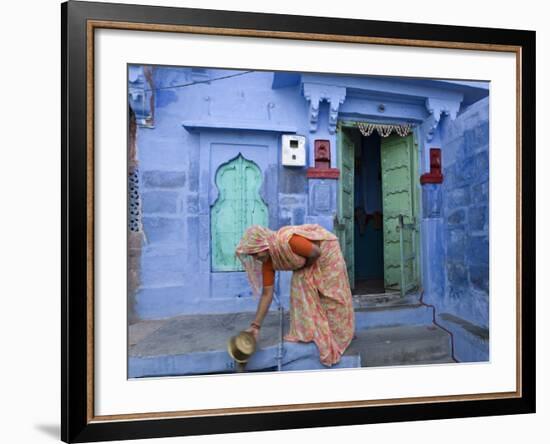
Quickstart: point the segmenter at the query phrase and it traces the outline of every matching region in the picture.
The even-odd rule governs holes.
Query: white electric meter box
[[[282,137],[282,166],[292,166],[301,167],[306,166],[306,140],[305,136],[284,134]]]

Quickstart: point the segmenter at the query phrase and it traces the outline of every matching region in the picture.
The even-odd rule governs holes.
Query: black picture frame
[[[62,215],[62,325],[61,439],[66,442],[82,442],[208,434],[406,421],[535,413],[536,350],[535,259],[535,31],[497,29],[305,16],[69,1],[61,5],[62,41],[62,127]],[[90,377],[94,372],[89,357],[93,334],[93,317],[89,296],[93,289],[93,191],[93,178],[89,177],[94,158],[89,153],[92,134],[89,122],[93,117],[89,102],[88,80],[93,73],[93,54],[89,51],[90,21],[120,23],[152,25],[168,27],[188,26],[341,36],[368,37],[374,42],[413,45],[417,42],[432,42],[433,46],[456,47],[463,45],[505,45],[517,48],[520,85],[518,92],[518,117],[520,132],[518,144],[519,176],[521,180],[518,185],[519,256],[518,261],[519,279],[517,291],[521,294],[519,313],[520,380],[521,393],[496,399],[452,400],[433,402],[409,403],[389,402],[385,405],[342,407],[303,410],[235,413],[228,415],[203,415],[187,417],[153,415],[127,419],[94,417]]]

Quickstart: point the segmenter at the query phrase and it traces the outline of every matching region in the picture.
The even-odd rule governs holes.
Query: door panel
[[[335,226],[335,233],[339,238],[341,248],[347,267],[348,276],[351,288],[353,289],[355,285],[354,270],[354,190],[355,142],[351,135],[342,128],[338,132],[338,166],[340,170],[340,176],[338,198],[338,217]]]
[[[384,275],[385,287],[391,289],[399,289],[401,285],[401,258],[400,233],[398,229],[399,215],[403,215],[403,222],[408,225],[415,222],[415,210],[413,190],[414,166],[413,158],[414,152],[412,135],[405,137],[394,135],[381,139],[381,157],[384,242]],[[414,245],[411,230],[403,231],[403,252],[405,257],[410,256],[416,249]],[[405,282],[411,282],[415,280],[416,264],[411,261],[405,261],[404,266]]]

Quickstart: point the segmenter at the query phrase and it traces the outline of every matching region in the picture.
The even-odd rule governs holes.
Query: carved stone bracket
[[[439,122],[439,115],[437,119],[436,119],[434,115],[429,115],[424,121],[421,126],[423,134],[425,135],[425,139],[427,142],[431,142],[433,140],[436,129]]]
[[[303,83],[303,95],[309,103],[309,112],[310,132],[316,132],[318,127],[319,108],[320,104],[323,100],[327,101],[329,105],[328,128],[330,134],[334,134],[336,130],[336,126],[338,118],[339,107],[344,103],[346,96],[346,88],[315,83]]]
[[[426,133],[426,139],[428,142],[432,141],[436,129],[442,116],[447,115],[451,120],[455,119],[459,110],[463,98],[462,96],[457,100],[446,100],[428,97],[425,101],[426,108],[430,115],[425,121]]]

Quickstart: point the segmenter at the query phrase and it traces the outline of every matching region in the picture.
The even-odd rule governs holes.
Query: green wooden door
[[[338,201],[338,216],[335,220],[335,233],[338,237],[343,255],[346,262],[350,286],[353,289],[355,285],[354,268],[354,187],[355,141],[351,134],[347,132],[344,128],[340,127],[337,135],[338,139],[338,166],[340,171]]]
[[[268,226],[268,210],[266,205],[260,197],[259,192],[262,182],[262,173],[256,164],[244,158],[239,153],[238,157],[220,167],[216,174],[215,182],[219,192],[219,196],[212,208],[211,215],[212,261],[212,271],[243,271],[242,265],[235,255],[235,249],[246,228],[254,224]]]
[[[401,261],[402,255],[400,247],[400,234],[398,228],[399,216],[402,215],[404,224],[414,224],[416,219],[415,191],[413,185],[414,175],[414,147],[412,134],[406,137],[392,135],[386,138],[382,138],[381,145],[382,200],[383,204],[383,231],[384,253],[384,275],[385,287],[389,289],[400,289],[402,277],[401,272]],[[417,250],[410,230],[404,231],[403,248],[404,257],[409,256]],[[413,261],[405,261],[404,266],[404,271],[406,282],[416,281],[416,257]]]

